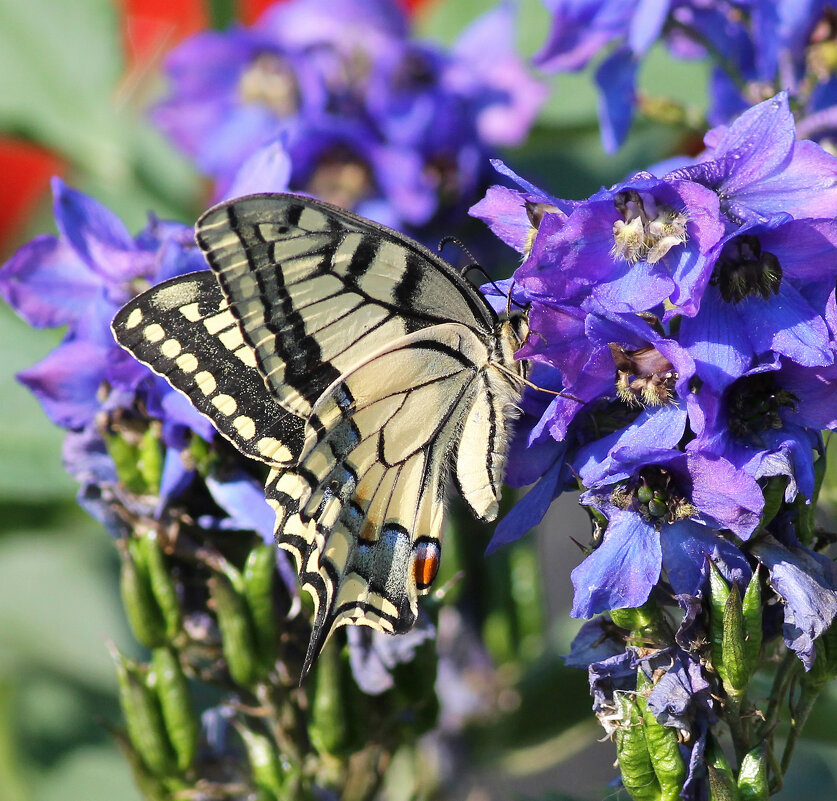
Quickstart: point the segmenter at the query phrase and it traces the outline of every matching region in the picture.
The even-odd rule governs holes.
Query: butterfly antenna
[[[461,241],[456,236],[446,236],[440,240],[437,250],[440,254],[441,253],[446,244],[452,243],[456,245],[467,255],[470,260],[470,262],[461,269],[460,272],[463,276],[469,269],[476,268],[482,269],[473,255]]]

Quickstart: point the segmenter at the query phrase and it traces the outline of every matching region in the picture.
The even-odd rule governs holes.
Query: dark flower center
[[[642,469],[638,475],[613,492],[611,499],[612,503],[621,509],[634,511],[641,515],[643,519],[659,527],[666,523],[671,523],[691,517],[697,514],[695,507],[687,501],[677,489],[671,472],[665,468],[655,466]]]
[[[608,343],[616,368],[616,389],[618,397],[629,405],[659,406],[670,402],[674,394],[674,387],[678,376],[670,362],[656,348],[649,346],[630,351],[615,343]]]
[[[663,204],[658,204],[651,196],[632,189],[617,193],[614,197],[614,204],[624,219],[613,223],[614,246],[611,253],[614,258],[620,257],[630,262],[644,260],[650,263],[656,263],[673,248],[686,242],[686,216]]]
[[[291,67],[283,58],[273,53],[263,53],[258,55],[241,76],[238,87],[241,102],[265,105],[280,116],[286,116],[295,113],[299,106],[299,92],[297,80]]]
[[[326,151],[320,158],[318,164],[306,186],[305,191],[328,202],[349,209],[355,207],[358,202],[371,194],[374,187],[373,174],[369,164],[345,147],[339,146]]]
[[[763,251],[757,237],[749,235],[742,235],[729,242],[724,248],[713,272],[711,283],[717,285],[724,301],[736,304],[748,296],[756,296],[767,300],[772,295],[778,293],[782,277],[782,268],[776,256],[768,251]]]
[[[761,432],[780,429],[784,426],[781,414],[782,409],[795,409],[798,399],[792,392],[776,387],[774,375],[763,373],[741,379],[734,383],[730,389],[727,404],[730,431],[738,438],[756,438]]]
[[[420,91],[433,87],[437,80],[435,67],[425,55],[419,52],[412,51],[407,53],[401,61],[393,81],[395,88],[406,91]]]

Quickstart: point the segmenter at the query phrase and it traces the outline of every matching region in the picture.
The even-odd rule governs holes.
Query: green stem
[[[773,778],[770,784],[770,795],[778,793],[783,787],[783,774],[773,748],[772,738],[767,744],[767,754],[770,772]]]
[[[764,739],[770,737],[778,722],[781,706],[789,684],[796,672],[800,663],[793,652],[787,651],[781,661],[774,677],[768,708],[764,721],[758,732],[758,739]]]
[[[741,713],[746,699],[746,693],[739,694],[728,694],[726,703],[727,717],[727,723],[729,727],[734,748],[736,760],[739,765],[750,749],[745,723]]]
[[[797,741],[819,695],[822,688],[815,689],[811,688],[804,691],[794,712],[791,727],[781,760],[781,770],[782,776],[786,773],[790,763]]]

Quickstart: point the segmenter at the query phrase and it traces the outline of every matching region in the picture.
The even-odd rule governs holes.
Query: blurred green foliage
[[[35,401],[12,375],[41,358],[58,340],[57,332],[34,331],[0,306],[0,705],[0,797],[5,801],[46,801],[53,798],[130,801],[138,797],[127,765],[103,724],[119,719],[116,678],[104,643],[112,639],[128,655],[137,651],[119,602],[117,553],[105,532],[73,503],[74,483],[61,469],[61,432],[48,422]],[[163,87],[155,66],[125,78],[117,6],[108,0],[0,0],[0,134],[30,139],[59,153],[71,167],[66,179],[114,209],[133,231],[142,226],[148,211],[190,222],[200,210],[205,188],[198,176],[147,123],[143,111]],[[550,642],[517,688],[519,695],[493,724],[471,732],[477,770],[505,776],[504,789],[522,798],[561,801],[565,796],[540,790],[556,777],[545,772],[583,751],[600,734],[588,710],[585,675],[562,667]],[[590,74],[551,77],[552,97],[526,147],[504,155],[514,168],[561,197],[580,197],[647,164],[649,153],[662,160],[695,139],[695,130],[639,122],[625,147],[614,157],[605,156],[600,144]],[[818,701],[797,759],[780,798],[837,798],[837,691],[832,687]],[[674,62],[657,50],[642,69],[641,90],[683,103],[687,122],[699,129],[705,102],[706,64]],[[438,0],[428,4],[416,20],[420,35],[450,43],[471,19],[492,5],[486,0]],[[487,611],[485,637],[497,657],[510,642],[532,650],[532,618],[543,599],[519,597],[515,619],[502,617],[500,601]],[[483,569],[467,572],[463,593],[482,580],[475,597],[491,600],[492,586],[515,587],[491,582],[497,571],[514,571],[535,553],[531,541],[492,558]],[[521,0],[520,47],[526,55],[537,51],[549,19],[539,0]],[[588,769],[607,779],[613,748],[597,746],[581,771],[570,767],[560,786],[572,789],[575,774]],[[412,774],[397,753],[386,782],[391,799],[409,796],[399,789],[399,775]],[[16,242],[53,228],[47,201]],[[837,499],[837,455],[829,449],[830,477],[822,498],[833,507]],[[229,19],[232,3],[212,3],[213,20]],[[565,609],[554,611],[559,631],[568,632]],[[586,790],[590,799],[612,791]],[[552,565],[543,566],[549,583]],[[454,573],[453,558],[444,567]]]

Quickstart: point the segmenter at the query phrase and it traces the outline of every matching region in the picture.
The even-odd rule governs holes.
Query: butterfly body
[[[242,452],[271,466],[264,493],[276,513],[276,543],[294,555],[302,586],[311,593],[315,606],[314,628],[304,670],[308,670],[331,632],[339,625],[357,623],[399,634],[415,623],[418,595],[428,592],[438,569],[446,484],[450,474],[476,516],[489,521],[496,517],[508,444],[508,428],[519,402],[527,365],[512,358],[523,337],[511,320],[500,320],[473,286],[435,254],[400,234],[324,203],[290,195],[256,195],[215,206],[199,220],[195,236],[213,271],[174,278],[130,302],[113,321],[116,340],[189,397]]]

